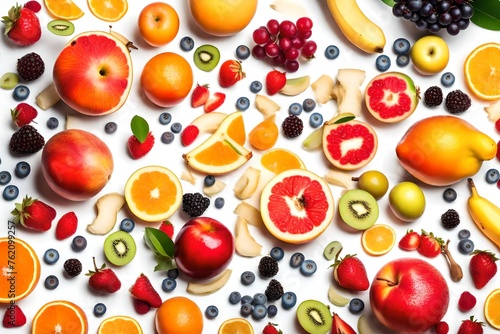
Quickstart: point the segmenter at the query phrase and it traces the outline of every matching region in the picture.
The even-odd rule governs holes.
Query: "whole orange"
[[[181,56],[175,53],[169,52],[165,52],[153,56],[144,66],[141,76],[141,85],[147,97],[155,104],[162,107],[171,107],[176,105],[183,101],[190,91],[193,84],[193,73],[190,64]]]
[[[144,7],[139,15],[138,22],[139,32],[145,41],[152,46],[157,47],[165,45],[171,42],[177,35],[179,28],[179,17],[175,9],[167,3],[159,2],[154,2]]]
[[[236,34],[245,28],[253,18],[257,8],[257,0],[189,0],[189,9],[194,20],[201,29],[207,33],[216,36],[228,36]]]
[[[155,316],[155,323],[158,334],[201,334],[203,329],[203,316],[201,311],[197,304],[189,298],[181,296],[166,299],[158,309]]]

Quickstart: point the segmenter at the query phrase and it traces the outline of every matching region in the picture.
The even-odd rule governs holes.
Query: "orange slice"
[[[164,220],[170,217],[178,208],[182,200],[183,191],[179,180],[175,174],[167,168],[160,166],[146,166],[135,171],[129,178],[126,183],[124,193],[126,202],[131,212],[139,218],[147,222],[156,222]]]
[[[236,333],[241,334],[253,334],[254,332],[252,325],[246,319],[240,318],[232,318],[223,322],[219,328],[218,333],[219,334],[232,334]]]
[[[44,0],[45,5],[50,15],[55,18],[69,20],[74,20],[79,18],[83,16],[84,12],[71,0]]]
[[[82,309],[77,305],[71,302],[63,300],[58,300],[56,301],[48,302],[40,308],[33,318],[32,327],[32,334],[61,333],[84,334],[88,333],[88,323],[86,315]]]
[[[134,318],[127,316],[114,316],[106,319],[101,322],[98,329],[97,334],[142,334],[143,331],[140,325]]]
[[[110,22],[115,22],[121,19],[127,12],[128,8],[128,4],[127,0],[88,0],[88,5],[90,10],[93,15],[102,20]]]
[[[0,239],[0,267],[4,275],[0,281],[0,303],[9,303],[20,300],[28,296],[36,286],[40,277],[40,262],[33,248],[27,243],[21,239],[4,237]]]
[[[264,153],[261,158],[261,164],[268,170],[277,174],[290,169],[306,169],[305,165],[299,157],[294,153],[286,149],[280,148],[275,148]]]
[[[494,290],[490,292],[485,301],[484,308],[484,314],[487,321],[492,327],[496,329],[500,329],[500,288]]]
[[[395,244],[396,238],[395,231],[391,226],[384,224],[376,224],[371,227],[363,231],[361,239],[363,248],[368,254],[377,256],[385,254],[391,250]]]
[[[472,51],[467,57],[464,64],[464,76],[469,89],[479,98],[486,100],[495,100],[500,98],[500,43],[491,43],[481,45]]]

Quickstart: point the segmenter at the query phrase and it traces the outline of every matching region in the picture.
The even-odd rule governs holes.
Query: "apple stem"
[[[352,177],[351,180],[356,182],[359,181],[359,177]]]
[[[383,278],[381,278],[377,277],[376,280],[383,281],[387,282],[389,286],[395,286],[398,284],[390,280]]]
[[[447,262],[450,268],[450,274],[452,281],[456,282],[460,281],[463,277],[463,273],[462,269],[459,264],[455,261],[450,252],[448,248],[448,243],[449,245],[450,240],[447,240],[446,244],[442,247],[442,252],[445,256],[447,260]]]

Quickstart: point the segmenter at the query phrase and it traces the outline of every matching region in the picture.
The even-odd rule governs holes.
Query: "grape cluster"
[[[317,49],[317,43],[311,40],[307,40],[311,37],[313,23],[311,19],[307,17],[301,17],[294,23],[288,20],[281,21],[281,23],[274,19],[269,20],[266,25],[258,28],[253,32],[253,40],[256,44],[252,49],[253,56],[258,59],[270,59],[275,66],[283,66],[289,72],[296,72],[299,68],[299,58],[312,59]]]
[[[392,8],[393,15],[399,18],[414,22],[416,26],[419,30],[428,30],[435,33],[445,28],[449,35],[457,35],[461,30],[465,30],[469,25],[472,16],[474,11],[472,6],[469,0],[395,0],[396,4]]]

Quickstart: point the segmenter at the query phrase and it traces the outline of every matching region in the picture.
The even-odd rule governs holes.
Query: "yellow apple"
[[[415,69],[423,75],[432,75],[441,72],[447,66],[449,59],[449,50],[448,46],[444,40],[438,36],[428,35],[430,36],[425,36],[416,41],[411,49],[410,56]]]

